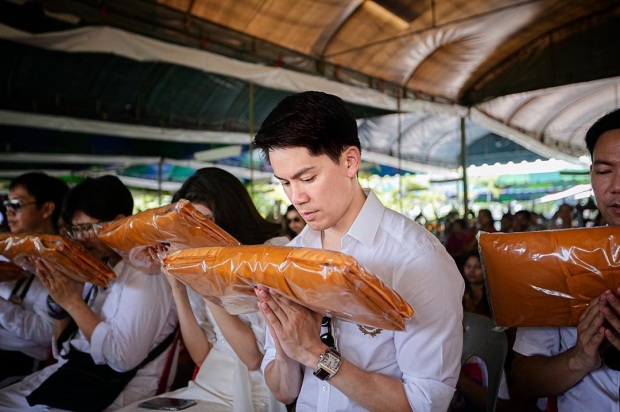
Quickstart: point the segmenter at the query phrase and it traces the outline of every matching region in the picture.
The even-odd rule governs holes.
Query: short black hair
[[[585,138],[585,143],[592,159],[593,159],[593,152],[596,144],[601,135],[610,130],[620,129],[620,108],[604,115],[595,122],[586,133]]]
[[[171,201],[176,202],[181,199],[201,204],[210,209],[214,216],[215,223],[243,244],[249,245],[262,244],[268,240],[279,235],[281,231],[280,225],[269,222],[260,215],[245,187],[234,175],[220,168],[210,167],[198,170],[184,182],[181,188],[174,195]]]
[[[9,191],[19,186],[23,187],[29,194],[35,198],[37,207],[40,207],[47,202],[53,202],[55,207],[51,217],[53,226],[56,230],[61,213],[64,198],[69,190],[68,184],[57,178],[48,175],[42,172],[28,172],[13,179],[9,184]]]
[[[115,219],[118,215],[128,216],[132,215],[134,202],[132,194],[117,176],[109,175],[105,175],[97,178],[92,178],[88,177],[69,191],[65,198],[62,211],[62,216],[66,224],[70,224],[75,214],[79,211],[95,219],[102,221],[110,221]]]
[[[262,124],[254,140],[254,145],[262,151],[269,162],[269,151],[275,149],[298,147],[306,148],[313,157],[325,154],[338,165],[342,151],[351,146],[356,146],[361,152],[361,147],[355,117],[350,107],[341,99],[334,95],[316,91],[308,91],[289,96],[282,100],[271,112]]]
[[[516,212],[514,216],[517,217],[515,216],[523,215],[529,222],[531,219],[532,214],[530,211],[526,210],[521,210],[517,212]]]

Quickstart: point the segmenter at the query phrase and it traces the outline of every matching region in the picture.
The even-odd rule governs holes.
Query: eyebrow
[[[302,169],[296,172],[291,178],[292,179],[296,179],[298,178],[305,173],[315,168],[315,166],[311,166]],[[282,180],[288,180],[280,177],[279,177],[274,173],[274,175],[277,179]]]
[[[592,165],[606,165],[611,166],[615,163],[613,161],[607,160],[595,160]]]

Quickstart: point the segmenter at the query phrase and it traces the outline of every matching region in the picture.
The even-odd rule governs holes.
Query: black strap
[[[61,333],[58,338],[56,342],[56,347],[60,356],[66,359],[69,355],[62,355],[62,345],[72,339],[79,329],[77,324],[71,316],[69,322],[65,328]],[[88,304],[96,296],[98,291],[97,286],[92,285],[87,295],[83,300]]]
[[[178,323],[174,330],[161,342],[149,353],[145,360],[140,363],[137,368],[139,369],[145,366],[149,363],[154,360],[160,355],[171,345],[174,340],[176,335],[179,328]]]
[[[16,284],[11,293],[10,297],[12,297],[19,292],[19,300],[22,301],[26,295],[30,287],[33,282],[35,275],[31,273],[31,275],[21,278]],[[21,292],[20,290],[21,287]]]

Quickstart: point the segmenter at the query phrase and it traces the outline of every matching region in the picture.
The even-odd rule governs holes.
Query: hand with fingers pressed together
[[[42,258],[35,258],[33,261],[36,267],[35,273],[37,277],[42,283],[48,291],[50,296],[56,303],[69,312],[77,305],[85,305],[82,296],[84,288],[84,283],[76,281],[67,277],[52,266],[49,262]]]
[[[616,349],[620,350],[620,287],[615,291],[608,290],[601,296],[599,305],[606,320],[604,332],[605,336],[611,345],[613,345]]]
[[[296,303],[274,291],[259,286],[254,289],[259,301],[259,308],[265,320],[277,346],[280,350],[278,355],[285,355],[292,360],[311,368],[315,367],[317,357],[328,348],[320,341],[320,328],[322,315]]]
[[[534,397],[557,396],[558,410],[588,410],[605,411],[618,409],[618,384],[620,377],[620,289],[607,290],[591,301],[581,316],[576,327],[559,326],[555,327],[521,328],[517,330],[514,348],[513,372],[514,384],[525,396]],[[592,162],[590,169],[591,186],[600,214],[610,226],[620,226],[620,109],[600,117],[587,131],[585,140]]]

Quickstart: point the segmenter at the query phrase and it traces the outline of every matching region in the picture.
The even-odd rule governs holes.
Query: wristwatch
[[[338,371],[342,363],[342,359],[340,353],[333,349],[328,349],[319,356],[317,370],[312,374],[321,380],[328,380],[335,375]]]

